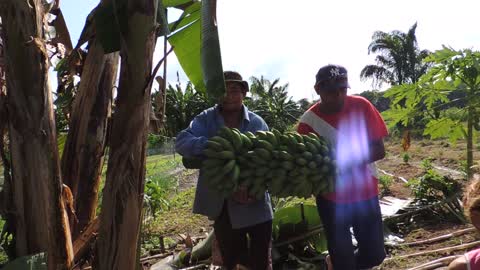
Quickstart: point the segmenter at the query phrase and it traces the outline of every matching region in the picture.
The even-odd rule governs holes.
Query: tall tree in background
[[[178,132],[187,127],[192,119],[203,110],[213,105],[211,100],[207,99],[205,92],[201,92],[196,90],[191,82],[187,82],[184,90],[179,82],[175,86],[169,85],[167,89],[166,97],[167,99],[165,112],[166,116],[165,135],[171,137],[175,137]],[[151,98],[156,100],[160,92],[155,92]],[[154,105],[154,111],[158,111],[155,107],[156,102],[152,102]]]
[[[373,34],[371,43],[368,48],[368,53],[378,54],[375,59],[376,65],[368,65],[363,68],[360,75],[361,80],[373,79],[372,85],[380,88],[383,83],[387,83],[391,85],[398,85],[406,83],[413,83],[417,82],[421,75],[425,74],[430,65],[421,61],[428,56],[429,51],[419,49],[415,33],[417,26],[416,22],[407,33],[395,30],[388,33],[381,31],[377,31]]]
[[[289,84],[279,85],[279,79],[277,79],[272,82],[262,76],[260,78],[254,77],[251,78],[251,84],[250,89],[251,93],[251,97],[245,101],[248,108],[257,113],[266,121],[270,128],[275,128],[282,132],[286,131],[290,126],[296,122],[303,112],[299,107],[299,106],[288,94],[287,89]]]
[[[297,103],[299,107],[299,110],[303,112],[307,111],[311,106],[317,102],[317,100],[310,101],[306,98],[305,98],[298,100]]]
[[[377,90],[373,90],[371,91],[365,91],[358,94],[358,95],[363,97],[370,101],[376,108],[379,112],[382,112],[388,110],[390,106],[390,101],[389,99],[385,97],[385,92],[381,92]]]
[[[48,12],[45,8],[44,2],[40,0],[24,1],[7,0],[0,3],[0,15],[3,26],[3,37],[5,48],[7,95],[13,183],[15,212],[16,256],[31,254],[48,250],[48,269],[70,269],[73,258],[73,252],[68,221],[62,196],[62,185],[53,113],[52,95],[48,79],[49,58],[45,38],[45,20]]]

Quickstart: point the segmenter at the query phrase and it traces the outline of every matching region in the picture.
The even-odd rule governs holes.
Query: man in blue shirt
[[[271,269],[271,258],[272,210],[269,194],[266,192],[264,197],[259,200],[250,197],[244,187],[240,187],[231,197],[224,199],[222,195],[208,187],[207,183],[203,176],[204,172],[200,170],[193,208],[194,213],[204,215],[214,221],[215,236],[218,242],[224,265],[227,269],[232,269],[238,264],[244,265],[254,270],[262,270]],[[242,132],[268,131],[268,126],[262,118],[249,110],[243,103],[245,97],[248,90],[248,83],[242,79],[241,75],[236,72],[226,71],[224,74],[226,86],[225,96],[219,101],[217,105],[202,112],[193,119],[189,127],[178,134],[176,140],[176,151],[184,157],[201,157],[208,138],[216,135],[218,130],[224,126],[231,128],[237,128]],[[250,240],[250,246],[248,246],[247,234]]]

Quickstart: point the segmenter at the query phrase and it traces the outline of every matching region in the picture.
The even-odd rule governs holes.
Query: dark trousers
[[[270,221],[239,229],[233,229],[230,220],[227,207],[224,205],[221,215],[215,220],[214,225],[215,235],[218,242],[224,266],[229,270],[234,268],[238,263],[248,267],[253,270],[268,270],[270,254],[270,246],[272,234],[272,221]],[[248,234],[249,241],[247,238]]]
[[[318,197],[317,200],[317,207],[326,233],[328,244],[328,249],[334,270],[349,270],[366,269],[381,264],[386,255],[384,247],[383,226],[378,197],[368,200],[359,202],[343,204],[334,202]],[[350,228],[353,228],[354,235],[358,243],[357,250],[354,249]]]

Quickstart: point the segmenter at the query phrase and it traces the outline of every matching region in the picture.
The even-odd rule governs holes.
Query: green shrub
[[[150,133],[147,138],[147,148],[150,149],[155,149],[162,148],[162,147],[169,139],[169,138],[164,136]]]
[[[169,200],[173,191],[175,190],[177,183],[175,177],[162,174],[157,174],[146,177],[145,183],[144,202],[145,212],[145,216],[150,215],[155,218],[157,213],[162,210],[170,209],[170,204]]]
[[[443,176],[438,173],[434,170],[430,159],[427,158],[422,161],[422,166],[424,170],[424,173],[421,177],[412,179],[409,181],[408,186],[412,188],[415,198],[417,201],[429,203],[439,201],[451,196],[459,191],[461,187],[459,183],[449,177]]]
[[[393,182],[393,177],[388,175],[381,175],[378,179],[381,186],[381,190],[382,194],[388,193],[390,191],[390,187]]]

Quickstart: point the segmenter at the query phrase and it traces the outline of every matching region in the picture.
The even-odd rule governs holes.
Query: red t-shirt
[[[480,249],[477,249],[470,251],[465,254],[466,259],[468,267],[469,270],[480,270]]]
[[[300,120],[297,130],[300,134],[306,134],[313,132],[326,138],[336,149],[337,153],[336,160],[341,172],[344,167],[352,168],[350,164],[364,164],[360,166],[355,166],[346,173],[342,173],[337,176],[336,185],[336,191],[332,193],[328,193],[323,195],[325,199],[341,203],[355,202],[370,199],[378,195],[378,181],[374,164],[369,164],[365,162],[369,156],[369,142],[380,140],[388,135],[388,131],[380,114],[372,104],[366,99],[360,96],[347,96],[343,108],[340,112],[332,114],[326,114],[321,112],[319,108],[319,103],[315,104],[306,111]]]

